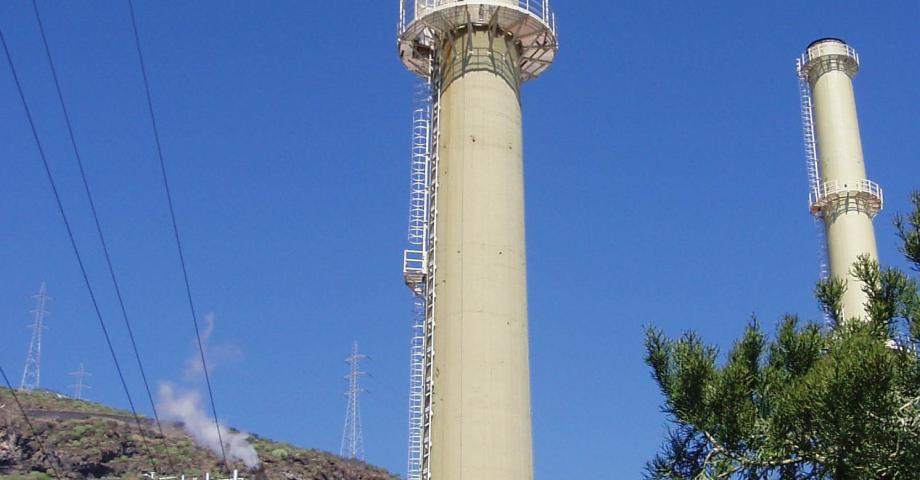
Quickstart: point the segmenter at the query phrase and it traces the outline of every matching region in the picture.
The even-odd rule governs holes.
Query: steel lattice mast
[[[32,311],[33,315],[32,334],[29,349],[24,368],[20,385],[20,389],[24,391],[31,391],[40,387],[41,360],[42,342],[42,335],[44,328],[44,318],[48,313],[46,309],[47,301],[51,299],[46,294],[46,284],[42,281],[38,294],[32,297],[36,300],[36,309]]]
[[[86,371],[82,362],[81,361],[78,371],[67,374],[76,378],[76,383],[70,386],[74,389],[74,398],[77,400],[83,400],[83,390],[92,388],[90,386],[85,384],[85,378],[93,375],[87,372]]]
[[[348,382],[348,388],[345,394],[346,400],[346,416],[340,453],[341,457],[364,460],[363,436],[361,425],[359,395],[366,391],[360,387],[360,377],[367,373],[360,370],[360,361],[368,357],[359,353],[358,342],[354,341],[352,354],[344,360],[349,366],[349,374],[344,377]]]

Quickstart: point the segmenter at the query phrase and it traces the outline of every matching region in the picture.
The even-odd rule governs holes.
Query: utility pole
[[[81,361],[80,366],[78,371],[69,373],[70,376],[76,377],[76,383],[70,386],[74,389],[74,398],[77,400],[81,400],[83,399],[82,395],[83,389],[90,389],[91,387],[85,384],[85,377],[92,376],[91,374],[85,371],[84,365]]]
[[[46,293],[46,284],[42,281],[38,295],[31,297],[36,299],[36,309],[32,311],[33,315],[32,334],[28,355],[26,360],[20,386],[20,390],[27,391],[31,391],[40,387],[40,373],[42,338],[42,333],[44,329],[44,317],[48,313],[45,308],[48,300],[50,300]]]
[[[345,422],[340,453],[341,457],[364,460],[363,437],[361,429],[359,395],[367,390],[360,388],[359,378],[367,373],[360,370],[359,362],[369,357],[359,353],[357,341],[354,341],[352,354],[344,360],[349,366],[349,374],[344,377],[348,382],[348,388],[345,395],[347,401]]]

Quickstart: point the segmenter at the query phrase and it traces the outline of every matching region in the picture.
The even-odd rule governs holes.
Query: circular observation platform
[[[440,42],[458,32],[471,27],[486,30],[492,30],[511,36],[520,49],[520,81],[525,82],[542,74],[552,63],[558,50],[554,13],[549,9],[549,0],[483,0],[475,2],[460,0],[436,0],[432,6],[422,6],[423,0],[416,0],[416,16],[399,25],[398,44],[400,59],[409,70],[421,76],[428,76],[430,72],[430,56]]]
[[[824,38],[811,43],[799,59],[797,63],[800,77],[813,82],[824,73],[834,70],[842,71],[852,78],[858,73],[860,66],[859,56],[855,49],[847,44],[842,40],[835,38]]]
[[[817,216],[822,216],[828,209],[832,210],[842,204],[848,211],[851,203],[855,210],[864,212],[873,218],[881,211],[884,205],[884,198],[882,188],[875,182],[865,179],[846,181],[834,180],[818,185],[809,195],[810,211]]]

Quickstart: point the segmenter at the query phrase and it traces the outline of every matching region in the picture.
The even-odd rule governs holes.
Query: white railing
[[[480,2],[464,0],[400,0],[398,28],[398,35],[402,34],[408,24],[423,17],[430,12],[446,5],[455,3],[500,5],[512,3],[492,0],[484,0]],[[517,7],[539,18],[555,32],[555,16],[550,6],[550,0],[517,0]]]
[[[819,51],[813,55],[810,47],[801,55],[801,61],[805,66],[811,61],[817,58],[828,55],[826,51]],[[842,44],[839,46],[844,47],[846,56],[850,58],[855,62],[857,66],[860,64],[860,60],[858,52],[852,47],[848,45]]]
[[[427,270],[427,252],[423,250],[417,250],[405,249],[403,259],[403,273],[405,282],[410,289],[417,295],[422,293],[425,277]]]
[[[827,49],[817,49],[813,54],[812,48],[808,48],[798,59],[798,65],[799,75],[807,80],[811,61],[836,54],[839,56],[840,52],[834,52]],[[851,46],[843,44],[838,44],[843,50],[845,56],[852,61],[852,65],[847,67],[847,70],[858,71],[860,64],[860,60],[858,52]]]
[[[882,188],[876,183],[867,179],[859,179],[855,180],[832,180],[818,185],[810,194],[809,198],[812,211],[817,212],[830,203],[838,199],[853,197],[867,199],[870,214],[874,214],[883,208],[884,199]]]
[[[181,475],[175,476],[161,476],[155,473],[145,473],[141,476],[146,479],[161,480],[246,480],[246,478],[239,475],[239,471],[234,470],[231,477],[227,478],[219,477],[212,477],[209,472],[205,473],[203,477]]]

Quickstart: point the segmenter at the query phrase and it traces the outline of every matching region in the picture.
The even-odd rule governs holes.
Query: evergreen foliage
[[[852,272],[861,282],[868,298],[866,320],[841,318],[840,299],[847,286],[837,278],[819,282],[814,294],[831,321],[831,328],[804,322],[789,314],[779,324],[772,339],[754,319],[723,362],[719,362],[719,351],[691,332],[673,340],[652,327],[646,333],[646,360],[664,396],[663,409],[672,425],[663,448],[647,466],[646,479],[920,479],[920,295],[916,281],[899,269],[883,268],[865,256],[855,263]],[[913,195],[913,214],[895,220],[905,257],[920,271],[920,192]]]

